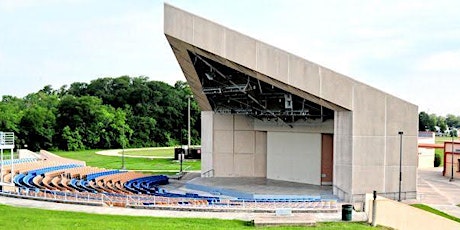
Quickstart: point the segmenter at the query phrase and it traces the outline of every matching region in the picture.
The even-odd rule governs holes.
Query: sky
[[[460,115],[460,13],[460,1],[384,0],[380,1],[326,0],[168,0],[170,4],[238,31],[394,95],[419,106],[419,110],[440,115],[452,114]],[[0,0],[0,95],[11,95],[21,97],[50,85],[56,89],[74,82],[89,82],[100,77],[143,76],[173,84],[179,80],[186,81],[163,33],[163,0]]]

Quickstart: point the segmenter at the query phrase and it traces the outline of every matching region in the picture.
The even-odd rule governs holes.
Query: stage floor
[[[258,178],[238,177],[234,178],[224,177],[189,177],[177,182],[174,182],[170,185],[181,191],[192,192],[194,190],[216,195],[223,195],[233,197],[249,199],[260,198],[289,198],[320,197],[323,199],[338,199],[333,195],[332,186],[322,186],[284,181],[273,180],[264,178]]]

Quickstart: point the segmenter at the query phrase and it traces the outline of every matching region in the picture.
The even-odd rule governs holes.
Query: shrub
[[[440,154],[436,153],[435,155],[434,162],[434,167],[439,167],[441,164],[441,158]]]

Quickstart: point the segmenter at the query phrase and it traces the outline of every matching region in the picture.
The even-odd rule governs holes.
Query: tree
[[[88,85],[87,83],[77,82],[73,83],[72,83],[66,93],[62,93],[63,95],[68,94],[78,97],[82,96],[86,96],[88,95],[87,91]]]
[[[437,118],[438,118],[436,114],[430,114],[429,117],[429,121],[428,126],[429,130],[434,132],[437,131],[435,126],[437,125]]]
[[[74,130],[72,131],[69,126],[65,126],[62,130],[61,139],[63,140],[64,148],[62,148],[69,151],[73,151],[82,150],[85,148],[82,141],[82,138],[78,130]]]
[[[456,128],[460,127],[460,116],[456,116],[452,114],[447,114],[446,119],[445,118],[446,122],[446,123],[448,127],[456,127]]]
[[[15,97],[9,96],[3,96],[1,101],[0,102],[0,130],[3,131],[13,132],[17,133],[20,129],[19,124],[22,118],[23,114],[23,103],[21,99]]]
[[[423,111],[419,113],[419,129],[420,131],[424,131],[429,130],[431,125],[430,122],[430,118],[428,114]]]
[[[452,136],[457,137],[458,137],[458,134],[456,129],[454,129],[450,131],[450,136],[454,135]]]
[[[438,116],[437,119],[437,125],[440,129],[440,131],[441,133],[445,133],[446,129],[447,131],[446,119],[444,117],[440,116]]]
[[[53,147],[53,141],[55,122],[55,116],[53,112],[49,109],[36,104],[27,108],[24,112],[19,125],[20,129],[19,133],[23,139],[22,144],[27,144],[29,149],[36,151],[43,149],[48,149]]]
[[[111,148],[122,147],[121,143],[125,144],[124,140],[120,143],[120,137],[121,133],[127,133],[129,138],[133,131],[126,122],[127,118],[124,110],[120,108],[116,109],[109,105],[102,104],[102,100],[96,97],[90,96],[75,97],[70,95],[62,98],[58,108],[59,115],[57,121],[57,127],[68,127],[67,131],[62,130],[60,134],[61,139],[60,148],[69,148],[69,143],[79,148]],[[81,140],[81,144],[77,141],[73,139]]]
[[[187,96],[192,94],[187,82],[179,81],[172,86],[166,83],[157,81],[151,81],[145,76],[136,77],[123,76],[115,78],[100,78],[87,83],[78,82],[72,83],[69,88],[65,85],[55,90],[48,84],[37,92],[29,94],[23,98],[17,98],[9,96],[3,96],[0,102],[0,130],[17,132],[18,144],[28,144],[33,151],[42,148],[55,148],[73,150],[96,148],[104,148],[162,146],[185,144],[187,132]],[[200,144],[200,111],[196,101],[191,99],[191,126],[192,144]]]

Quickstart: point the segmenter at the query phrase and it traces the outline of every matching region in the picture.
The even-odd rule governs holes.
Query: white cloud
[[[14,10],[20,8],[35,6],[36,5],[40,3],[36,0],[2,0],[4,1],[0,1],[0,9],[9,10]]]
[[[12,11],[23,8],[36,7],[40,6],[41,7],[46,7],[51,4],[74,3],[82,2],[88,0],[1,0],[0,3],[0,10],[11,11]]]
[[[458,50],[446,51],[434,54],[431,55],[421,60],[417,66],[420,71],[427,71],[450,72],[456,72],[460,74],[460,49]]]
[[[456,114],[460,109],[453,107],[437,96],[440,90],[444,98],[455,98],[451,85],[460,85],[460,67],[455,66],[460,62],[460,21],[458,11],[460,1],[392,1],[331,0],[319,1],[277,1],[273,0],[253,1],[239,0],[231,1],[201,0],[197,1],[169,0],[172,4],[192,13],[199,15],[346,75],[420,105],[425,110],[442,113],[446,110]],[[91,1],[87,0],[0,0],[0,26],[4,26],[11,36],[0,36],[0,43],[6,45],[0,52],[0,77],[19,78],[27,75],[30,81],[25,80],[16,85],[38,85],[51,84],[57,87],[77,81],[89,81],[101,76],[146,75],[152,79],[166,81],[171,84],[178,80],[185,80],[163,33],[163,3],[159,1],[137,1],[133,3],[120,0]],[[22,19],[22,24],[4,24],[18,18]],[[1,13],[17,9],[22,10],[5,15]],[[451,84],[440,83],[440,78],[447,79]],[[68,17],[61,16],[68,12]]]

